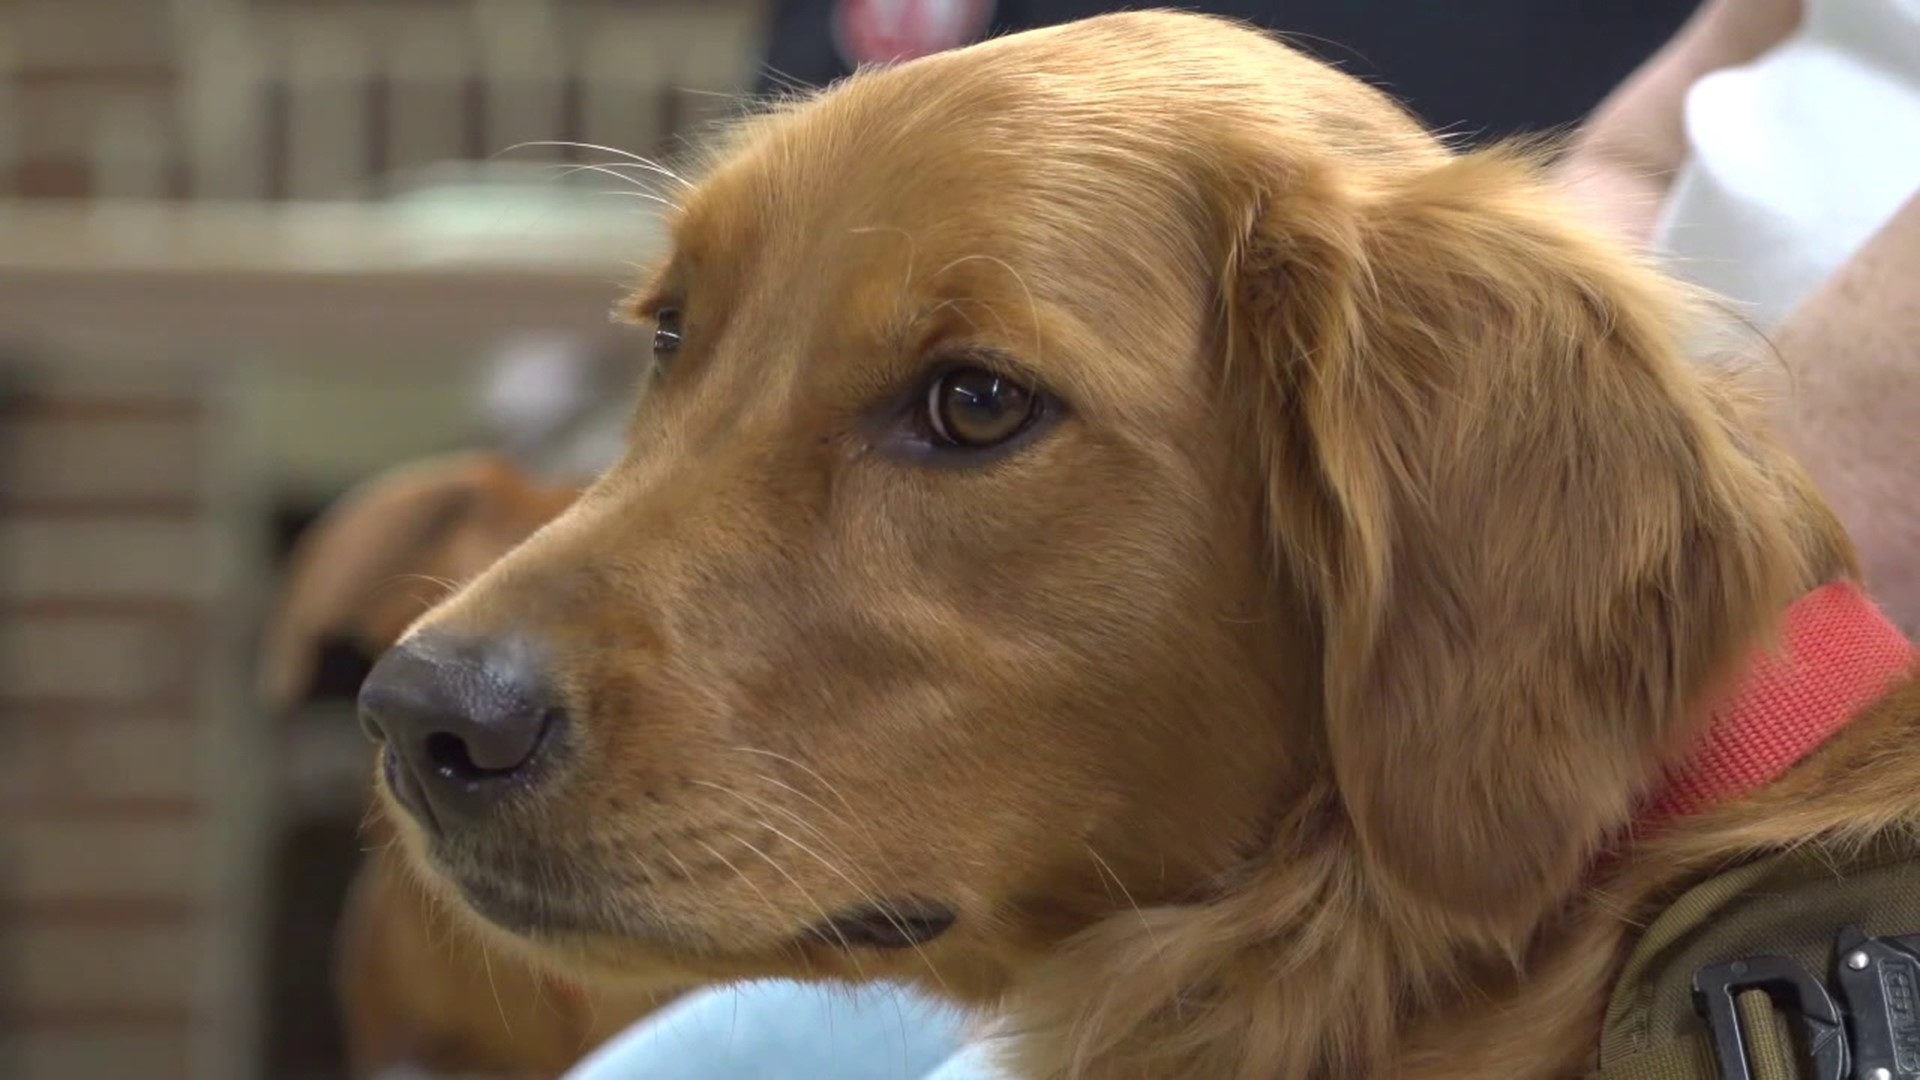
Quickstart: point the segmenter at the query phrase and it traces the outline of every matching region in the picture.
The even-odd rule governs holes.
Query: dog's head
[[[1567,222],[1522,154],[1453,154],[1375,92],[1251,31],[1201,17],[1136,13],[1023,35],[873,73],[745,124],[702,182],[676,194],[673,256],[630,302],[655,354],[626,455],[570,511],[416,626],[362,697],[421,864],[483,917],[555,952],[673,976],[916,975],[963,996],[994,994],[1030,957],[1131,906],[1204,903],[1255,867],[1337,845],[1379,895],[1435,918],[1486,926],[1526,919],[1567,889],[1686,730],[1686,718],[1795,591],[1846,558],[1794,478],[1683,355],[1689,312],[1676,287]]]

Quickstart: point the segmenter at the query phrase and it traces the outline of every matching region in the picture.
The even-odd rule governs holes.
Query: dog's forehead
[[[1125,412],[1166,407],[1195,375],[1189,360],[1211,308],[1204,269],[1189,251],[1162,249],[1170,233],[1119,207],[1072,205],[1048,181],[1043,160],[1002,168],[994,154],[973,151],[964,125],[936,137],[947,143],[881,155],[857,145],[827,168],[828,151],[812,145],[764,156],[715,177],[691,206],[689,246],[698,251],[705,281],[727,281],[738,342],[774,342],[752,352],[763,375],[767,356],[781,354],[812,377],[859,380],[898,377],[906,367],[955,345],[985,348],[1010,358],[1090,411]]]
[[[914,103],[912,82],[871,80],[828,93],[808,104],[757,119],[744,126],[718,164],[686,200],[676,234],[684,249],[738,253],[747,242],[765,245],[905,228],[924,233],[931,224],[949,231],[962,222],[987,223],[994,211],[1039,182],[1047,164],[1045,153],[1010,154],[1004,144],[1007,115],[990,107],[969,108],[966,102]]]

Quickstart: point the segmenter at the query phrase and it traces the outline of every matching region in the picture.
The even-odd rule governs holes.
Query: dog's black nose
[[[525,648],[509,643],[454,643],[441,639],[406,642],[391,649],[374,665],[359,694],[360,719],[369,737],[385,746],[383,772],[395,796],[429,829],[441,831],[479,823],[509,794],[528,787],[558,737],[563,715],[550,700]]]

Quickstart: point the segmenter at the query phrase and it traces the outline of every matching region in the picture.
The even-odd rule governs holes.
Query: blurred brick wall
[[[214,598],[205,464],[207,411],[187,386],[134,390],[53,383],[27,387],[0,402],[0,1074],[15,1080],[79,1080],[120,1077],[160,1080],[205,1075],[193,1057],[214,904],[206,864],[211,802],[201,701]]]
[[[274,961],[263,915],[275,814],[286,813],[266,749],[280,739],[272,718],[246,711],[248,660],[230,594],[236,550],[266,525],[262,506],[235,506],[217,494],[233,431],[216,386],[187,376],[76,377],[98,360],[47,342],[35,365],[56,357],[67,375],[0,389],[0,1080],[240,1080],[260,1074],[265,965]],[[290,201],[374,197],[406,187],[405,169],[491,155],[520,140],[575,139],[660,155],[707,118],[729,113],[757,64],[763,0],[0,0],[0,198]],[[252,566],[242,587],[257,594],[271,584]],[[164,340],[137,343],[155,357],[181,347]],[[271,347],[249,347],[249,363],[275,363]],[[145,356],[117,357],[137,372]],[[0,347],[19,329],[0,324]]]
[[[765,0],[166,0],[102,3],[71,0],[0,0],[0,196],[86,198],[337,199],[379,195],[396,173],[449,160],[482,160],[522,141],[574,140],[669,157],[688,129],[734,110],[729,96],[749,85],[759,57]],[[575,159],[549,147],[519,151],[518,160]]]

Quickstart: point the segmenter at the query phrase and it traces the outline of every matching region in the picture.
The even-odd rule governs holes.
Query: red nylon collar
[[[1920,652],[1855,583],[1843,582],[1826,585],[1800,598],[1786,612],[1777,649],[1762,654],[1715,711],[1706,735],[1682,765],[1673,769],[1641,817],[1642,825],[1694,813],[1753,792],[1781,777],[1847,724],[1857,714],[1915,671]]]

